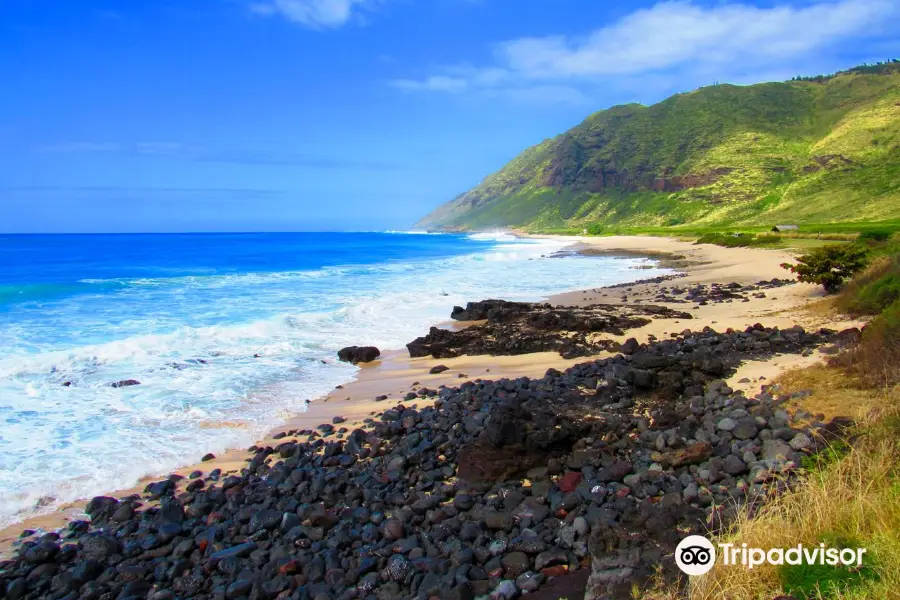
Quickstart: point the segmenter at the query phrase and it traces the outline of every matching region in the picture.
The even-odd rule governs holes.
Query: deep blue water
[[[128,279],[222,275],[251,272],[260,273],[313,270],[340,265],[366,265],[414,258],[421,260],[452,257],[495,245],[492,239],[473,239],[459,235],[415,235],[371,233],[227,233],[223,234],[67,235],[0,235],[0,305],[31,300],[44,301],[70,295],[90,293],[128,286]]]
[[[566,244],[556,240],[520,240],[504,235],[423,235],[379,233],[0,236],[0,463],[0,524],[76,499],[133,485],[143,475],[161,473],[199,459],[204,453],[248,445],[293,413],[304,409],[304,400],[319,397],[354,375],[356,368],[334,360],[337,349],[350,344],[373,344],[383,348],[399,348],[437,322],[446,320],[453,305],[491,296],[534,301],[555,292],[605,285],[658,273],[632,270],[644,260],[575,257],[549,258]],[[123,379],[140,380],[138,387],[113,388],[108,384]]]

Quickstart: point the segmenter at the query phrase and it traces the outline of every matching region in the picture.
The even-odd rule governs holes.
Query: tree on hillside
[[[800,257],[797,264],[783,263],[782,267],[798,275],[798,281],[823,285],[827,293],[832,293],[838,290],[845,280],[864,269],[868,262],[868,250],[855,244],[853,245],[826,245]]]

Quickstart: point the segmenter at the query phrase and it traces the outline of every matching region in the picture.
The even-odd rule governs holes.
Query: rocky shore
[[[742,361],[789,353],[802,354],[852,336],[828,330],[778,329],[758,325],[739,331],[688,331],[643,345],[632,339],[616,346],[619,354],[534,378],[467,381],[458,387],[416,388],[406,400],[350,428],[338,417],[311,430],[285,431],[277,445],[251,448],[252,457],[239,475],[197,471],[184,481],[175,476],[148,485],[143,494],[123,498],[97,497],[87,507],[91,522],[75,521],[60,533],[26,536],[12,560],[0,563],[0,598],[77,600],[266,599],[509,599],[528,593],[539,599],[543,584],[577,569],[591,569],[587,599],[628,597],[632,586],[657,572],[674,582],[677,578],[672,551],[683,536],[721,527],[741,503],[757,503],[789,486],[806,456],[821,449],[848,424],[802,413],[790,414],[775,387],[749,398],[723,381]],[[645,311],[590,307],[566,317],[547,305],[475,304],[455,312],[457,317],[484,316],[481,337],[506,335],[497,327],[567,323],[565,327],[624,327],[621,320],[650,318]]]
[[[449,330],[432,327],[427,335],[406,345],[411,357],[451,358],[463,355],[513,355],[552,351],[557,352],[564,358],[574,358],[594,355],[617,348],[620,344],[599,334],[623,335],[630,329],[651,323],[651,317],[659,319],[693,319],[691,314],[662,306],[644,305],[617,306],[606,304],[599,304],[577,307],[553,306],[549,304],[524,303],[499,300],[486,300],[479,302],[470,302],[465,308],[454,307],[450,318],[460,321],[486,321],[460,330]]]

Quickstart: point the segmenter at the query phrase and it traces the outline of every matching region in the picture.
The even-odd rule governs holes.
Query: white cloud
[[[343,25],[349,21],[360,8],[370,4],[370,0],[268,0],[251,5],[251,10],[258,14],[266,16],[280,16],[291,21],[313,28],[335,28]]]
[[[784,3],[766,8],[737,3],[703,5],[686,0],[663,2],[631,13],[611,24],[579,37],[560,35],[521,38],[502,42],[494,48],[494,62],[488,65],[447,67],[421,80],[403,80],[405,89],[441,91],[515,92],[523,96],[532,87],[536,97],[577,99],[573,91],[584,96],[575,86],[585,89],[600,85],[614,85],[629,79],[662,76],[673,76],[696,80],[701,78],[754,78],[754,74],[772,73],[814,63],[823,55],[834,53],[851,40],[876,40],[900,14],[900,3],[895,0],[837,0],[799,6]],[[428,83],[441,76],[454,78],[452,90]]]
[[[463,78],[438,75],[430,76],[422,80],[400,79],[393,81],[392,85],[399,88],[409,90],[423,90],[445,92],[461,92],[466,90],[470,84]]]
[[[886,0],[842,0],[803,7],[779,6],[764,8],[742,4],[729,4],[705,7],[688,2],[666,2],[632,13],[613,25],[594,31],[582,42],[562,36],[518,39],[501,44],[497,50],[498,61],[525,77],[533,78],[628,75],[680,66],[688,63],[711,64],[726,64],[738,61],[756,64],[769,64],[807,54],[849,37],[863,33],[897,11],[896,3]]]

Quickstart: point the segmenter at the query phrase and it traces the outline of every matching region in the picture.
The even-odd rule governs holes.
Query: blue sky
[[[719,82],[750,83],[833,71],[865,62],[900,56],[900,0],[842,0],[822,2],[605,2],[598,0],[216,0],[2,0],[0,8],[0,232],[37,232],[275,230],[364,230],[406,227],[432,208],[471,187],[527,147],[575,125],[593,111],[624,102],[654,103],[673,93]]]

